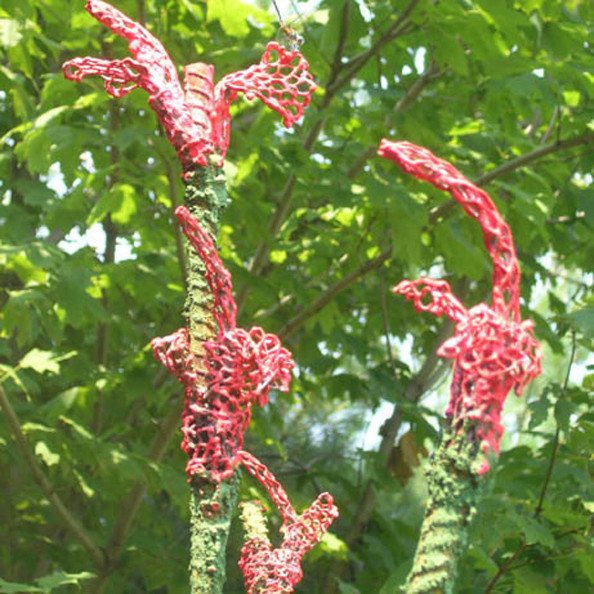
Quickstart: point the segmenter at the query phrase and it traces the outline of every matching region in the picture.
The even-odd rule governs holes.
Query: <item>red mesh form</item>
[[[205,342],[204,370],[206,390],[196,388],[197,365],[189,350],[187,330],[180,330],[169,337],[152,340],[155,355],[186,385],[182,449],[189,455],[186,470],[190,481],[193,476],[209,476],[212,480],[219,481],[231,476],[241,460],[238,452],[242,446],[244,434],[251,420],[251,408],[255,402],[261,406],[267,402],[268,392],[271,387],[287,392],[290,381],[290,372],[294,364],[289,351],[283,348],[278,337],[256,327],[248,331],[236,327],[235,313],[236,307],[232,295],[231,277],[220,260],[209,235],[190,214],[186,207],[180,207],[175,211],[185,233],[205,264],[207,281],[214,297],[215,306],[214,313],[219,329],[217,340]]]
[[[284,125],[289,127],[300,118],[316,87],[307,62],[299,52],[290,51],[274,42],[269,43],[259,64],[223,78],[217,86],[213,85],[214,70],[212,66],[199,63],[185,67],[184,93],[175,67],[161,43],[146,29],[109,4],[100,0],[87,0],[86,10],[116,34],[128,39],[130,51],[134,58],[108,60],[90,57],[76,58],[63,64],[65,78],[79,82],[87,75],[97,75],[104,79],[105,90],[118,99],[137,87],[149,92],[149,102],[162,124],[171,143],[177,152],[186,176],[197,166],[208,166],[208,155],[216,154],[215,163],[222,165],[229,141],[230,118],[229,105],[237,96],[238,92],[244,92],[249,99],[258,98],[282,116]]]
[[[497,454],[503,430],[501,423],[501,411],[508,392],[513,388],[518,396],[529,381],[541,372],[541,354],[539,345],[532,335],[532,322],[520,320],[519,299],[520,275],[511,231],[487,194],[470,182],[450,164],[436,157],[428,150],[406,142],[394,142],[383,139],[377,154],[394,161],[406,172],[431,183],[437,188],[449,191],[466,212],[478,221],[482,228],[485,244],[493,262],[493,307],[480,303],[468,311],[453,294],[447,282],[427,278],[399,283],[393,290],[411,300],[418,311],[428,311],[438,316],[444,314],[457,323],[454,336],[443,343],[437,352],[439,356],[455,360],[450,401],[446,414],[452,421],[454,428],[462,428],[465,419],[473,421],[476,427],[476,436],[485,455],[491,450]],[[481,475],[490,469],[485,457],[478,471]]]
[[[244,467],[263,484],[284,520],[281,529],[283,537],[279,546],[274,550],[269,541],[261,538],[250,538],[242,548],[239,564],[243,573],[248,594],[265,591],[269,593],[292,592],[294,587],[302,578],[301,560],[321,539],[338,515],[338,510],[334,504],[332,496],[327,493],[320,494],[310,507],[300,515],[295,512],[283,488],[266,466],[248,452],[240,452]]]

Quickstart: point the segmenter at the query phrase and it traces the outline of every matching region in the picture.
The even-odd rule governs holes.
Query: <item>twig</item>
[[[386,44],[405,32],[404,28],[408,18],[420,0],[412,0],[399,17],[388,29],[373,46],[346,64],[341,62],[342,46],[338,45],[334,56],[333,63],[338,64],[343,72],[348,69],[347,74],[339,75],[333,68],[326,86],[326,91],[319,107],[319,113],[323,113],[330,104],[336,94],[365,64],[374,55]],[[291,207],[294,188],[297,178],[295,174],[291,174],[285,184],[276,209],[268,225],[268,235],[273,238],[277,235]],[[256,275],[260,274],[268,261],[269,248],[267,240],[263,240],[257,247],[248,267],[249,272]],[[323,128],[324,118],[319,116],[303,143],[304,151],[311,152]],[[236,299],[238,316],[240,316],[246,302],[249,289],[247,285],[243,285],[239,290]],[[346,36],[347,32],[340,33]]]
[[[41,488],[44,494],[64,524],[87,551],[96,567],[100,570],[104,567],[106,559],[103,552],[94,542],[76,518],[70,512],[57,494],[54,486],[46,476],[34,455],[22,431],[20,422],[3,388],[0,385],[0,405],[15,438],[18,447],[33,478]]]
[[[111,531],[105,551],[106,562],[103,570],[93,584],[93,593],[99,594],[105,590],[108,578],[120,559],[125,541],[128,539],[134,520],[137,515],[146,490],[146,482],[142,480],[137,480],[132,487],[128,495],[121,505],[120,512]],[[162,419],[156,431],[150,446],[147,458],[153,462],[159,463],[161,460],[180,424],[180,420],[184,402],[179,398],[172,407],[168,415]]]
[[[544,500],[550,481],[558,450],[560,433],[560,426],[558,422],[556,422],[556,431],[554,436],[551,456],[543,484],[534,516],[536,519],[541,515]],[[572,331],[572,347],[569,361],[560,399],[565,398],[567,391],[570,374],[574,361],[577,347],[575,331]]]
[[[333,299],[345,290],[361,277],[380,266],[391,256],[392,250],[392,246],[388,246],[380,255],[364,264],[349,274],[338,281],[330,287],[312,304],[308,307],[303,309],[278,331],[278,337],[285,338],[301,326],[318,312]]]
[[[184,289],[187,290],[187,261],[182,237],[182,233],[178,222],[173,213],[179,205],[177,186],[179,174],[177,173],[177,169],[167,157],[162,155],[166,170],[168,182],[169,197],[172,205],[171,212],[171,216],[172,224],[176,246],[176,251],[182,280],[184,284]]]
[[[393,113],[397,115],[403,113],[417,100],[428,85],[443,74],[443,71],[438,71],[433,64],[430,69],[420,77],[416,79],[396,105]],[[347,177],[351,179],[355,178],[360,172],[369,159],[376,155],[378,146],[374,145],[367,148],[353,163],[347,172]],[[389,128],[389,118],[385,118],[384,127]]]
[[[584,144],[594,143],[594,133],[586,133],[574,138],[554,143],[534,150],[509,161],[481,176],[472,183],[478,186],[484,186],[496,178],[511,172],[551,154],[572,148]],[[431,210],[429,217],[429,221],[432,225],[456,206],[454,200],[449,200],[440,206]]]
[[[332,96],[359,72],[372,57],[378,54],[381,49],[387,44],[407,32],[409,24],[407,21],[419,2],[419,0],[411,0],[406,8],[394,22],[386,30],[372,46],[360,54],[344,65],[342,77],[336,79],[333,84],[327,87],[327,94]]]

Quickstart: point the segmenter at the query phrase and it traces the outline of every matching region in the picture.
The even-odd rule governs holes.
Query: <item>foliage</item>
[[[425,273],[450,280],[469,308],[490,291],[490,264],[477,227],[441,195],[373,157],[382,136],[423,144],[489,190],[513,232],[522,268],[523,317],[536,320],[536,334],[545,344],[544,374],[521,400],[507,403],[501,458],[488,479],[459,580],[460,592],[582,592],[593,588],[588,519],[593,507],[590,453],[594,444],[592,344],[594,340],[592,163],[594,68],[591,44],[592,8],[589,2],[450,0],[385,3],[329,0],[303,6],[304,49],[320,87],[298,132],[285,132],[272,114],[247,101],[236,106],[226,167],[232,199],[220,231],[221,252],[234,277],[241,326],[257,324],[281,335],[298,365],[290,394],[271,394],[271,403],[256,413],[245,444],[282,479],[299,512],[321,491],[331,491],[342,514],[329,537],[306,559],[300,591],[394,592],[410,565],[421,519],[424,479],[413,461],[404,457],[403,435],[412,434],[420,458],[437,443],[444,396],[435,382],[442,368],[433,351],[445,337],[440,320],[411,314],[410,306],[388,293],[392,284]],[[172,211],[183,191],[175,156],[140,90],[119,101],[109,98],[97,79],[75,85],[62,77],[61,63],[77,55],[126,55],[126,44],[96,23],[76,0],[0,0],[1,243],[0,262],[2,318],[0,379],[34,459],[92,544],[121,552],[108,592],[186,592],[188,491],[176,423],[183,397],[175,378],[165,376],[149,351],[149,340],[181,325],[184,287]],[[26,591],[74,591],[102,569],[32,475],[5,414],[0,417],[1,513],[0,592],[8,582],[27,584]],[[117,8],[147,23],[179,66],[199,60],[215,64],[218,77],[256,61],[277,27],[272,11],[255,4],[161,0],[120,1]],[[227,592],[243,591],[237,563],[242,535],[236,526],[230,538]],[[244,476],[241,499],[266,498],[252,479]],[[379,436],[367,429],[373,411],[384,422]],[[140,487],[139,509],[132,514],[128,503]],[[573,343],[576,361],[565,385]]]

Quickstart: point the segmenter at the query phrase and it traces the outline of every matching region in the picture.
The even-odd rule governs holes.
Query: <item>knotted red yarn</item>
[[[214,298],[213,315],[218,327],[217,339],[203,343],[205,354],[203,369],[199,371],[197,358],[190,352],[187,330],[181,329],[167,337],[153,339],[152,344],[155,355],[185,385],[185,399],[182,448],[188,455],[186,470],[190,482],[194,477],[207,477],[216,482],[229,477],[240,463],[262,483],[282,517],[282,541],[279,547],[273,549],[269,541],[261,538],[250,538],[242,549],[240,564],[249,593],[256,592],[265,584],[267,592],[291,592],[302,576],[301,559],[323,536],[339,513],[330,494],[323,492],[301,516],[295,511],[283,487],[266,466],[250,453],[242,450],[244,434],[251,420],[251,409],[255,402],[262,406],[266,403],[269,389],[273,386],[282,391],[288,390],[294,364],[289,351],[283,348],[278,337],[256,327],[248,331],[236,327],[236,305],[232,295],[231,275],[222,263],[210,236],[185,207],[179,207],[175,212],[184,232],[204,263],[206,279]]]
[[[214,317],[219,329],[216,340],[204,342],[203,381],[197,384],[197,363],[189,348],[187,331],[183,329],[168,337],[154,339],[152,343],[155,354],[185,386],[185,405],[183,417],[183,435],[182,448],[188,455],[186,470],[190,481],[194,476],[206,476],[217,482],[230,477],[241,460],[239,452],[243,444],[243,437],[251,419],[251,409],[254,404],[265,405],[271,386],[283,391],[288,391],[291,371],[294,365],[290,352],[282,346],[278,338],[256,326],[248,331],[236,327],[236,305],[232,295],[231,277],[219,258],[210,236],[191,215],[186,207],[180,207],[175,211],[184,232],[205,264],[206,278],[214,298]]]
[[[264,591],[268,593],[292,592],[294,587],[302,578],[301,560],[321,539],[338,515],[338,510],[331,495],[327,493],[320,494],[310,507],[300,515],[295,512],[283,488],[266,466],[248,452],[242,452],[242,461],[246,469],[264,485],[282,516],[283,522],[281,527],[282,541],[276,549],[265,539],[256,537],[248,539],[242,548],[239,564],[244,576],[248,594]]]
[[[128,40],[132,58],[109,60],[91,57],[75,58],[63,64],[65,78],[79,82],[87,75],[100,75],[108,93],[117,98],[122,97],[134,89],[141,88],[149,92],[149,104],[156,113],[179,156],[186,178],[196,166],[208,166],[210,155],[215,155],[214,162],[221,167],[229,142],[230,119],[229,105],[242,91],[248,99],[257,98],[281,115],[285,126],[290,127],[302,116],[316,87],[305,59],[298,51],[291,51],[275,42],[269,42],[259,64],[226,76],[214,87],[214,68],[210,65],[199,63],[188,65],[184,70],[184,91],[181,86],[176,68],[161,43],[146,29],[109,4],[100,0],[87,0],[86,7],[88,12],[118,35]]]
[[[478,221],[482,228],[485,245],[493,262],[492,308],[482,302],[469,310],[453,295],[448,282],[425,278],[414,281],[402,281],[393,290],[411,300],[418,311],[428,311],[438,316],[444,314],[456,322],[455,335],[441,345],[437,352],[439,356],[454,360],[454,370],[447,414],[455,428],[462,429],[465,420],[471,420],[476,428],[476,438],[485,454],[491,451],[498,455],[503,428],[501,424],[501,411],[509,390],[513,388],[518,396],[529,381],[541,372],[541,353],[539,344],[532,335],[533,322],[529,320],[521,321],[519,305],[520,291],[520,274],[511,231],[488,195],[469,181],[449,163],[438,158],[426,149],[407,142],[393,142],[383,138],[377,154],[395,162],[406,172],[450,193],[469,215]],[[482,475],[490,469],[486,456],[477,472]]]

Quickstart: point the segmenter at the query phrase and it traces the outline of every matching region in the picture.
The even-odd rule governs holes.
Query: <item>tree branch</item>
[[[371,47],[349,61],[343,68],[343,74],[327,87],[326,93],[332,97],[358,73],[373,56],[377,55],[382,48],[390,42],[407,32],[409,24],[407,21],[419,2],[419,0],[412,0],[398,18],[394,21]]]
[[[473,183],[478,186],[483,186],[495,179],[538,160],[546,156],[584,144],[594,143],[594,133],[586,133],[579,136],[538,148],[530,152],[513,159],[505,163],[476,179]],[[433,208],[430,212],[429,217],[429,221],[432,225],[448,213],[456,204],[454,200],[450,199],[438,207]]]
[[[433,64],[430,69],[421,76],[416,79],[396,105],[393,114],[398,115],[403,113],[417,100],[428,85],[443,74],[443,71],[439,71]],[[377,144],[367,148],[353,163],[347,172],[347,177],[353,179],[360,173],[367,161],[375,155],[377,151]],[[389,119],[387,116],[383,124],[387,129],[389,126]]]
[[[380,266],[391,257],[392,247],[390,246],[374,259],[370,260],[338,281],[330,287],[312,304],[308,307],[303,309],[278,331],[278,337],[285,338],[295,331],[324,307],[334,298],[345,290],[361,277]]]
[[[539,517],[542,512],[544,500],[549,486],[559,446],[560,426],[557,421],[556,429],[552,445],[551,456],[534,515],[535,520]],[[500,567],[489,583],[484,594],[490,594],[501,577],[509,570],[513,563],[519,556],[524,549],[529,545],[524,541],[518,547],[511,557]],[[572,334],[572,347],[567,370],[560,398],[564,398],[567,392],[570,374],[575,358],[577,346],[575,330]]]
[[[175,168],[171,161],[161,154],[165,166],[168,182],[169,197],[171,202],[172,207],[170,213],[176,246],[176,251],[182,280],[185,290],[187,290],[187,263],[181,229],[177,220],[173,213],[179,205],[177,186],[179,175],[177,171],[177,163]]]
[[[3,388],[0,385],[0,405],[4,412],[5,417],[11,429],[18,447],[32,476],[37,483],[63,523],[66,527],[88,552],[95,566],[100,570],[104,567],[106,559],[103,552],[94,542],[77,519],[73,516],[57,494],[54,486],[46,476],[31,449],[22,431],[20,422]]]
[[[332,64],[338,64],[343,71],[348,68],[348,75],[343,74],[338,81],[340,73],[333,67],[326,85],[326,91],[320,104],[318,112],[323,113],[339,90],[358,72],[372,56],[379,52],[383,46],[405,32],[406,21],[420,0],[412,0],[399,17],[387,30],[373,46],[345,65],[341,61],[343,46],[338,44]],[[288,214],[292,203],[293,193],[297,177],[292,173],[285,184],[276,209],[268,225],[268,234],[271,238],[276,236]],[[268,262],[269,246],[269,241],[265,239],[257,247],[248,267],[249,272],[255,275],[260,274]],[[324,118],[319,115],[303,143],[304,151],[311,152],[323,128]],[[244,308],[249,290],[248,286],[244,284],[239,290],[236,298],[238,318]],[[346,40],[348,31],[341,31],[340,36]],[[343,25],[348,24],[343,12]]]

